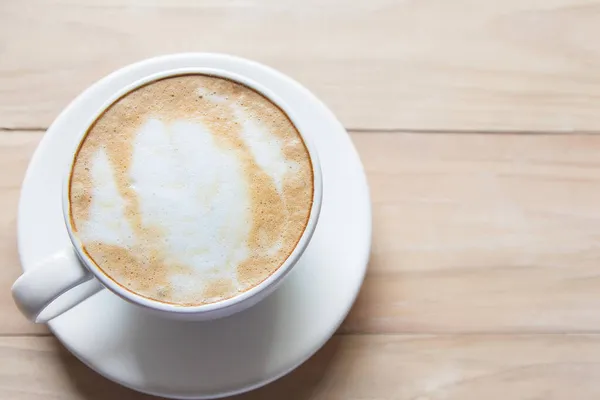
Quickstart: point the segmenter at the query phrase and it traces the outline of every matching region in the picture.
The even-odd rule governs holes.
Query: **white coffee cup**
[[[18,307],[27,318],[41,324],[63,313],[98,291],[96,290],[75,290],[66,298],[61,298],[57,305],[48,306],[65,293],[92,279],[96,279],[102,284],[95,286],[99,289],[107,288],[122,298],[145,309],[163,316],[189,320],[206,320],[228,316],[252,306],[273,292],[297,262],[306,248],[316,227],[320,211],[322,196],[322,176],[317,152],[310,139],[302,131],[302,124],[294,115],[293,111],[270,90],[245,77],[223,70],[203,68],[186,68],[169,70],[150,75],[122,88],[102,107],[98,110],[90,121],[88,127],[92,125],[107,108],[125,94],[143,85],[166,77],[190,73],[206,74],[224,78],[238,82],[259,92],[284,111],[300,133],[310,156],[314,179],[313,201],[306,227],[298,243],[290,255],[280,267],[264,281],[244,292],[232,298],[213,303],[194,306],[183,306],[160,302],[139,295],[126,289],[107,276],[88,256],[69,223],[70,207],[68,184],[77,150],[88,129],[83,130],[73,145],[71,155],[72,159],[65,171],[62,192],[63,216],[72,246],[60,250],[23,274],[17,279],[12,288],[13,297]],[[115,74],[124,73],[122,69]]]

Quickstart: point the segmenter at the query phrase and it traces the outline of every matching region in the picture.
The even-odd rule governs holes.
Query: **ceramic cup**
[[[168,70],[148,76],[124,87],[113,95],[109,101],[95,113],[89,122],[88,127],[111,105],[123,95],[150,82],[167,77],[192,73],[208,74],[238,82],[255,90],[260,93],[282,109],[299,131],[309,152],[313,170],[314,182],[313,202],[307,225],[297,245],[285,262],[263,282],[232,298],[210,304],[194,306],[183,306],[164,303],[146,298],[124,288],[110,278],[92,262],[74,233],[69,222],[70,206],[68,191],[70,177],[76,152],[87,131],[83,130],[72,145],[71,158],[64,172],[62,194],[62,206],[65,225],[69,235],[71,245],[44,260],[18,278],[12,288],[13,297],[18,307],[27,318],[39,323],[43,323],[63,313],[105,287],[129,302],[162,316],[188,320],[208,320],[227,316],[245,309],[257,303],[275,290],[296,263],[309,243],[316,226],[320,211],[322,196],[322,178],[318,155],[311,141],[302,130],[302,122],[295,117],[293,110],[280,100],[275,92],[277,88],[265,88],[245,77],[222,70],[201,68],[186,68],[184,69]],[[102,285],[95,285],[93,290],[77,290],[78,286],[86,283],[91,279],[97,279]],[[68,291],[73,291],[65,302],[60,296]],[[124,74],[125,70],[115,72]]]

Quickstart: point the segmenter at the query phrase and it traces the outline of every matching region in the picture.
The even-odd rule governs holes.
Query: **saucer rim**
[[[365,231],[363,237],[363,253],[357,257],[356,265],[361,267],[361,278],[354,292],[351,300],[347,305],[344,313],[339,315],[338,319],[329,332],[313,345],[310,351],[304,351],[304,357],[293,360],[289,366],[266,379],[229,391],[224,391],[217,394],[201,395],[174,395],[167,392],[161,392],[149,390],[131,385],[115,376],[111,376],[95,367],[58,334],[51,321],[48,325],[51,331],[74,356],[94,371],[108,379],[130,389],[143,393],[170,398],[183,399],[214,399],[244,393],[264,386],[288,374],[314,355],[335,333],[350,311],[358,295],[366,274],[371,250],[372,238],[372,210],[369,189],[364,168],[354,145],[348,136],[349,148],[356,163],[356,172],[361,174],[359,178],[361,182],[360,189],[364,194],[365,199],[364,203],[365,209],[360,211],[363,215],[365,226],[359,227]],[[138,67],[141,63],[154,62],[161,62],[167,59],[173,60],[176,56],[184,60],[191,56],[200,58],[205,57],[205,61],[214,58],[250,64],[262,69],[272,74],[276,74],[286,79],[286,84],[292,85],[303,96],[307,96],[323,111],[323,118],[328,118],[344,135],[348,135],[347,131],[325,105],[302,85],[285,75],[269,67],[259,63],[230,55],[215,53],[179,53],[147,59],[125,67],[119,71]],[[73,112],[75,105],[84,101],[90,90],[107,82],[114,75],[111,74],[97,82],[72,101],[59,115],[46,132],[55,131],[69,119],[69,114]],[[31,185],[33,172],[40,168],[41,148],[51,139],[48,134],[42,140],[38,146],[31,160],[22,186]],[[23,268],[30,262],[23,262],[25,252],[21,234],[25,229],[22,225],[21,212],[25,194],[23,190],[19,201],[18,236],[18,246]],[[212,67],[209,62],[205,67]]]

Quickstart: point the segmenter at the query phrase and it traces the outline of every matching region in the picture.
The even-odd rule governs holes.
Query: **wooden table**
[[[109,382],[73,358],[43,327],[26,322],[13,305],[8,289],[20,272],[15,235],[15,222],[19,188],[28,160],[49,124],[72,98],[93,82],[118,67],[149,56],[180,51],[211,51],[232,53],[262,61],[294,77],[323,99],[347,127],[367,169],[374,211],[374,242],[369,270],[361,295],[341,329],[317,355],[289,376],[239,399],[393,399],[397,400],[478,399],[599,399],[600,387],[600,0],[300,0],[144,0],[0,0],[0,329],[0,399],[149,399]]]

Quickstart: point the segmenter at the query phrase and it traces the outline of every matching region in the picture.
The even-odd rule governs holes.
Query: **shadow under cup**
[[[293,112],[270,91],[243,77],[220,70],[186,69],[165,72],[147,77],[125,88],[103,107],[93,119],[76,148],[63,191],[63,207],[67,229],[79,259],[102,284],[126,300],[169,317],[197,320],[220,318],[252,306],[272,292],[292,268],[308,244],[316,226],[322,199],[322,178],[317,153]],[[191,104],[214,103],[204,115],[196,116],[221,148],[226,148],[232,153],[222,159],[254,157],[254,162],[243,168],[250,184],[258,182],[258,189],[253,191],[251,204],[259,207],[253,215],[262,215],[274,206],[271,187],[260,186],[265,174],[259,162],[261,148],[257,145],[244,147],[244,142],[262,133],[239,115],[240,110],[232,106],[242,104],[264,120],[265,110],[280,114],[294,131],[303,149],[312,187],[301,229],[287,247],[280,262],[259,280],[228,297],[204,302],[177,303],[163,297],[147,295],[130,282],[164,282],[166,278],[185,277],[182,285],[195,286],[194,279],[187,279],[186,270],[178,261],[162,275],[155,271],[163,269],[169,257],[159,255],[152,243],[174,242],[171,251],[190,239],[177,230],[177,218],[183,214],[191,196],[174,196],[169,207],[154,207],[146,214],[155,216],[158,221],[167,221],[170,230],[178,233],[174,239],[162,237],[160,230],[145,222],[143,202],[136,198],[144,189],[147,193],[164,183],[173,184],[174,178],[168,162],[160,168],[160,150],[165,143],[179,149],[176,157],[170,157],[184,166],[181,170],[188,172],[199,166],[211,166],[205,170],[226,180],[233,168],[225,161],[211,165],[194,164],[197,160],[190,161],[191,167],[185,163],[190,154],[196,154],[197,158],[210,159],[212,148],[207,150],[206,132],[178,122],[194,113]],[[113,166],[109,171],[115,175],[113,186],[104,191],[117,197],[105,199],[110,218],[103,215],[87,228],[82,228],[83,214],[91,215],[95,201],[92,195],[95,177],[104,183],[103,176],[97,177],[106,166]],[[122,232],[121,240],[142,238],[141,244],[113,243],[106,247],[99,243],[104,230],[101,224],[113,225]],[[256,230],[253,245],[260,250],[260,228],[265,221],[276,224],[281,222],[275,213],[257,222],[253,217],[249,231]],[[219,205],[223,210],[217,217],[230,218],[239,208],[239,201]],[[248,271],[260,271],[266,258],[249,254]],[[188,90],[186,79],[205,81],[205,90]],[[288,196],[292,203],[302,188],[298,185],[292,186]],[[146,149],[139,143],[156,143],[156,151],[140,151]],[[212,287],[226,287],[228,283],[217,280]],[[192,218],[202,230],[204,218]],[[161,129],[166,132],[167,142],[161,142]],[[143,165],[149,166],[153,173],[144,173]],[[228,113],[221,110],[227,107],[233,108]],[[272,145],[273,141],[265,140],[263,144]],[[226,97],[220,90],[229,90]],[[163,103],[155,101],[158,95]],[[121,213],[114,211],[120,207]]]

